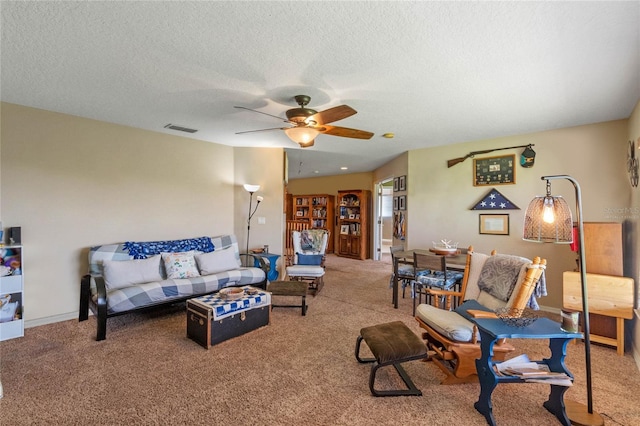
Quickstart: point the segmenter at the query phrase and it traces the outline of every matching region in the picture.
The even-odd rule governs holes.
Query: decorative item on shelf
[[[533,310],[529,309],[520,309],[509,307],[504,307],[496,310],[495,313],[503,322],[509,326],[516,327],[525,327],[530,325],[538,319],[538,315]]]
[[[249,253],[260,254],[264,253],[264,248],[252,248]]]
[[[471,210],[519,210],[520,208],[513,203],[497,190],[493,187],[482,199],[471,208]]]
[[[546,196],[536,196],[529,205],[525,214],[523,239],[528,241],[567,244],[573,243],[573,221],[571,211],[568,205],[561,196],[551,196],[551,189],[550,180],[559,179],[569,180],[574,185],[576,204],[576,217],[578,225],[580,275],[582,288],[582,308],[583,316],[582,320],[586,370],[587,406],[574,401],[565,401],[567,415],[572,424],[589,425],[604,425],[604,420],[599,414],[593,411],[593,402],[591,368],[589,315],[585,252],[581,190],[577,181],[568,175],[554,175],[550,176],[542,176],[541,180],[546,180]]]
[[[250,199],[248,215],[247,224],[247,234],[246,249],[245,253],[249,253],[250,226],[251,220],[257,209],[259,205],[264,199],[262,196],[257,196],[256,199],[257,201],[255,207],[252,212],[252,202],[253,194],[260,189],[260,185],[244,184],[244,189],[250,193]]]

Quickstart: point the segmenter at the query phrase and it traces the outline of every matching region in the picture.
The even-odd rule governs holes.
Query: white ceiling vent
[[[170,124],[168,124],[163,127],[165,128],[173,130],[181,131],[190,133],[194,133],[198,131],[197,129],[193,129],[182,126]]]

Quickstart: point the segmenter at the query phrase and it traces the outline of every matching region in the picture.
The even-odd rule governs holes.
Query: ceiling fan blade
[[[350,107],[346,105],[340,105],[317,113],[309,117],[306,121],[312,120],[319,124],[324,124],[334,122],[348,117],[353,115],[357,113],[357,111]]]
[[[348,128],[336,126],[332,126],[326,125],[325,129],[322,133],[334,136],[338,136],[343,137],[361,139],[370,139],[373,137],[374,133],[362,130]]]
[[[237,132],[234,134],[241,134],[259,132],[269,131],[278,130],[284,130],[288,128],[268,128],[266,129],[262,129],[246,131]]]
[[[234,106],[234,108],[247,110],[269,116],[283,121],[284,122],[289,123],[290,121],[281,117],[280,117],[266,113],[256,110],[240,106]]]

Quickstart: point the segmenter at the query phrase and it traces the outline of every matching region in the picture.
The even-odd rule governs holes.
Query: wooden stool
[[[400,363],[412,360],[427,358],[427,349],[425,343],[401,321],[396,321],[362,328],[356,342],[355,355],[359,363],[375,362],[371,369],[369,385],[372,394],[377,397],[384,396],[399,396],[408,395],[421,396],[422,392],[415,386]],[[393,365],[408,388],[395,390],[376,390],[374,387],[376,371],[380,368],[388,365]],[[362,340],[366,342],[375,358],[367,359],[360,358],[359,353]]]
[[[300,307],[302,310],[302,316],[305,316],[307,310],[306,299],[308,284],[303,281],[273,281],[268,284],[267,289],[274,296],[297,296],[302,298],[301,305],[277,305],[272,303],[272,307],[281,307],[296,308]]]

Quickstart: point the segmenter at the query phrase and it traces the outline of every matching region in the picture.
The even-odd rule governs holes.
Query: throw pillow
[[[119,261],[107,260],[103,260],[103,275],[107,290],[111,290],[149,282],[154,282],[163,280],[160,274],[160,256],[154,256],[146,259],[124,260]]]
[[[297,264],[300,265],[321,265],[322,261],[323,255],[319,254],[302,254],[298,253],[297,256],[298,256],[298,260]]]
[[[188,252],[170,253],[161,253],[168,279],[177,279],[190,278],[200,276],[196,264],[193,251]]]
[[[233,248],[231,247],[221,250],[212,251],[214,252],[197,254],[195,257],[201,275],[208,275],[235,269],[238,269],[238,263]]]

